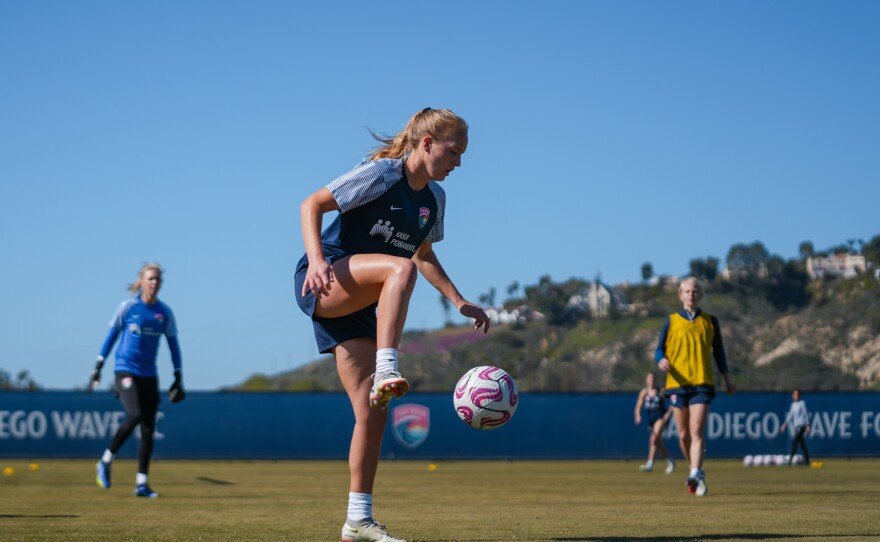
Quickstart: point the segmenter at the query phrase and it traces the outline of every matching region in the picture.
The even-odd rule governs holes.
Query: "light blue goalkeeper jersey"
[[[177,335],[176,321],[170,307],[158,300],[155,304],[146,304],[138,297],[121,302],[110,323],[110,329],[100,353],[106,359],[121,333],[120,343],[116,350],[115,372],[126,372],[145,377],[157,377],[156,360],[160,339],[164,335],[167,339],[175,371],[181,369],[181,358]]]

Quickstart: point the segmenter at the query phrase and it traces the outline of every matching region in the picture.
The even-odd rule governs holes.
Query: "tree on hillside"
[[[740,278],[753,279],[759,277],[766,264],[767,260],[770,256],[769,252],[761,242],[756,241],[748,245],[742,243],[733,245],[729,250],[726,262],[728,267],[731,272],[731,278]]]
[[[865,256],[866,260],[876,265],[880,265],[880,233],[872,238],[866,243],[863,243],[861,247],[861,253]]]
[[[651,263],[646,262],[641,265],[641,274],[643,281],[647,281],[651,279],[654,275],[653,267]]]
[[[801,260],[805,260],[808,258],[813,256],[815,252],[814,246],[811,241],[802,241],[799,246],[799,252]]]
[[[708,282],[713,282],[718,273],[719,259],[710,256],[704,259],[701,258],[693,259],[689,262],[691,275],[705,280]]]
[[[514,280],[507,288],[507,292],[508,296],[513,297],[515,297],[520,288],[520,284],[518,281]]]
[[[847,239],[847,243],[849,247],[849,254],[858,254],[861,252],[861,248],[864,244],[864,240],[860,239]]]
[[[0,390],[18,390],[35,391],[41,389],[41,386],[34,381],[30,376],[28,371],[24,370],[19,372],[15,380],[13,380],[8,372],[0,368]]]
[[[566,309],[568,297],[563,287],[553,282],[548,274],[540,278],[538,284],[534,286],[526,286],[525,291],[526,297],[530,306],[545,315],[547,322],[553,325],[558,325],[567,323],[569,318]]]
[[[783,310],[804,307],[810,302],[810,295],[808,289],[809,279],[802,263],[796,260],[786,261],[776,254],[768,258],[767,265],[768,278],[761,282],[760,290],[764,292],[764,297],[773,304],[776,309]]]

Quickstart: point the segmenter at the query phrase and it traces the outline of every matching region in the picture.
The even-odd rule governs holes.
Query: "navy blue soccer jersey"
[[[663,415],[666,411],[666,405],[663,396],[658,392],[654,395],[646,394],[643,403],[643,408],[647,414],[658,414]]]
[[[117,338],[121,334],[120,342],[116,350],[115,372],[127,372],[138,376],[157,377],[156,360],[160,339],[164,334],[169,345],[174,369],[181,369],[181,359],[177,336],[177,326],[173,313],[167,305],[157,300],[156,304],[145,304],[139,296],[124,301],[120,304],[111,320],[109,332],[101,350],[101,355],[106,358],[109,354]]]
[[[437,182],[431,181],[426,188],[419,191],[413,190],[407,182],[403,159],[382,159],[365,161],[327,185],[340,208],[340,212],[334,220],[322,233],[322,246],[325,257],[331,263],[345,256],[355,254],[384,254],[410,258],[424,241],[437,242],[443,239],[443,222],[445,207],[445,193]],[[307,257],[303,256],[297,268],[308,266]]]

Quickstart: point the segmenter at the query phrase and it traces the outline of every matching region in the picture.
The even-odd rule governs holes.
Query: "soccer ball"
[[[490,366],[480,366],[469,370],[459,379],[454,391],[453,403],[457,414],[463,422],[477,429],[488,430],[497,428],[508,422],[516,411],[518,400],[518,391],[515,383],[508,373],[498,367]]]

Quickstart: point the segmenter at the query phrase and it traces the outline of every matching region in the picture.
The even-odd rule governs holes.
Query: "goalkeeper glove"
[[[182,375],[181,370],[175,370],[174,375],[175,375],[175,379],[169,390],[169,400],[173,403],[177,403],[185,399],[186,393],[182,381]]]
[[[104,361],[104,357],[98,354],[96,365],[91,374],[89,382],[89,391],[93,391],[95,389],[100,385],[101,375],[101,371],[103,367]]]

